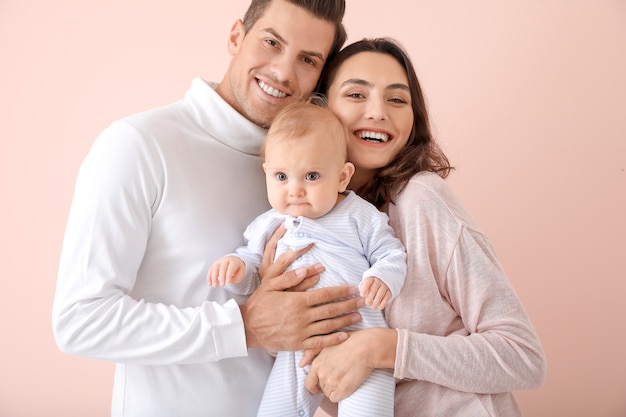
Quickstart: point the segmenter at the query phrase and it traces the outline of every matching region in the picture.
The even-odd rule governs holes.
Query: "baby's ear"
[[[265,161],[262,165],[264,172],[267,173],[267,169]]]
[[[350,181],[355,171],[354,165],[350,162],[346,162],[343,167],[341,171],[339,183],[339,192],[344,192],[347,188]]]

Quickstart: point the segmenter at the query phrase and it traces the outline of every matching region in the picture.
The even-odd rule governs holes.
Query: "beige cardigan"
[[[389,210],[390,223],[407,250],[408,274],[400,294],[387,308],[385,314],[390,328],[398,328],[398,342],[394,376],[398,379],[395,398],[395,417],[487,416],[518,417],[523,414],[511,394],[512,390],[537,388],[543,384],[546,366],[543,349],[524,309],[502,268],[490,243],[442,179],[433,173],[421,173],[414,176]],[[329,403],[325,400],[324,410],[332,413]]]

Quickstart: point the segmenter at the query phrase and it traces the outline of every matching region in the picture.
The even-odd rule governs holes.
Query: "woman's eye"
[[[365,97],[360,93],[357,93],[355,92],[353,93],[349,93],[348,92],[347,97],[354,98],[361,98]]]
[[[320,174],[316,172],[310,172],[306,174],[306,180],[309,181],[314,181],[320,178]]]
[[[404,99],[400,98],[395,97],[397,98],[391,98],[390,101],[397,104],[405,104],[408,102]]]
[[[279,181],[286,181],[287,179],[287,175],[284,173],[280,172],[275,175],[275,178]]]

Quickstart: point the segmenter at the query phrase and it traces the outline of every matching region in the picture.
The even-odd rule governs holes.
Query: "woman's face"
[[[373,52],[361,52],[349,58],[341,64],[327,92],[329,108],[335,113],[351,134],[348,143],[348,159],[357,167],[357,174],[374,175],[375,171],[387,165],[401,150],[406,144],[413,126],[414,117],[411,104],[411,97],[406,72],[394,57],[388,54]]]

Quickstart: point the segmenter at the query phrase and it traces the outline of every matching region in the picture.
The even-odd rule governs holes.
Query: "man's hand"
[[[277,245],[279,240],[283,237],[286,232],[286,228],[283,223],[275,230],[265,246],[262,262],[258,270],[259,277],[261,281],[269,277],[276,277],[283,273],[291,263],[303,254],[312,248],[312,243],[299,251],[287,250],[275,259]],[[301,291],[310,288],[315,284],[308,285],[312,280],[306,279],[298,285],[288,289],[292,291]]]
[[[240,307],[245,329],[248,347],[262,347],[268,350],[278,351],[312,349],[333,345],[341,342],[347,338],[347,333],[335,331],[360,321],[360,315],[353,312],[364,306],[364,300],[356,296],[357,288],[349,286],[337,286],[302,292],[284,291],[307,282],[298,289],[304,290],[313,286],[319,279],[319,274],[324,268],[318,264],[307,268],[301,267],[284,273],[278,277],[262,279],[260,286]]]

